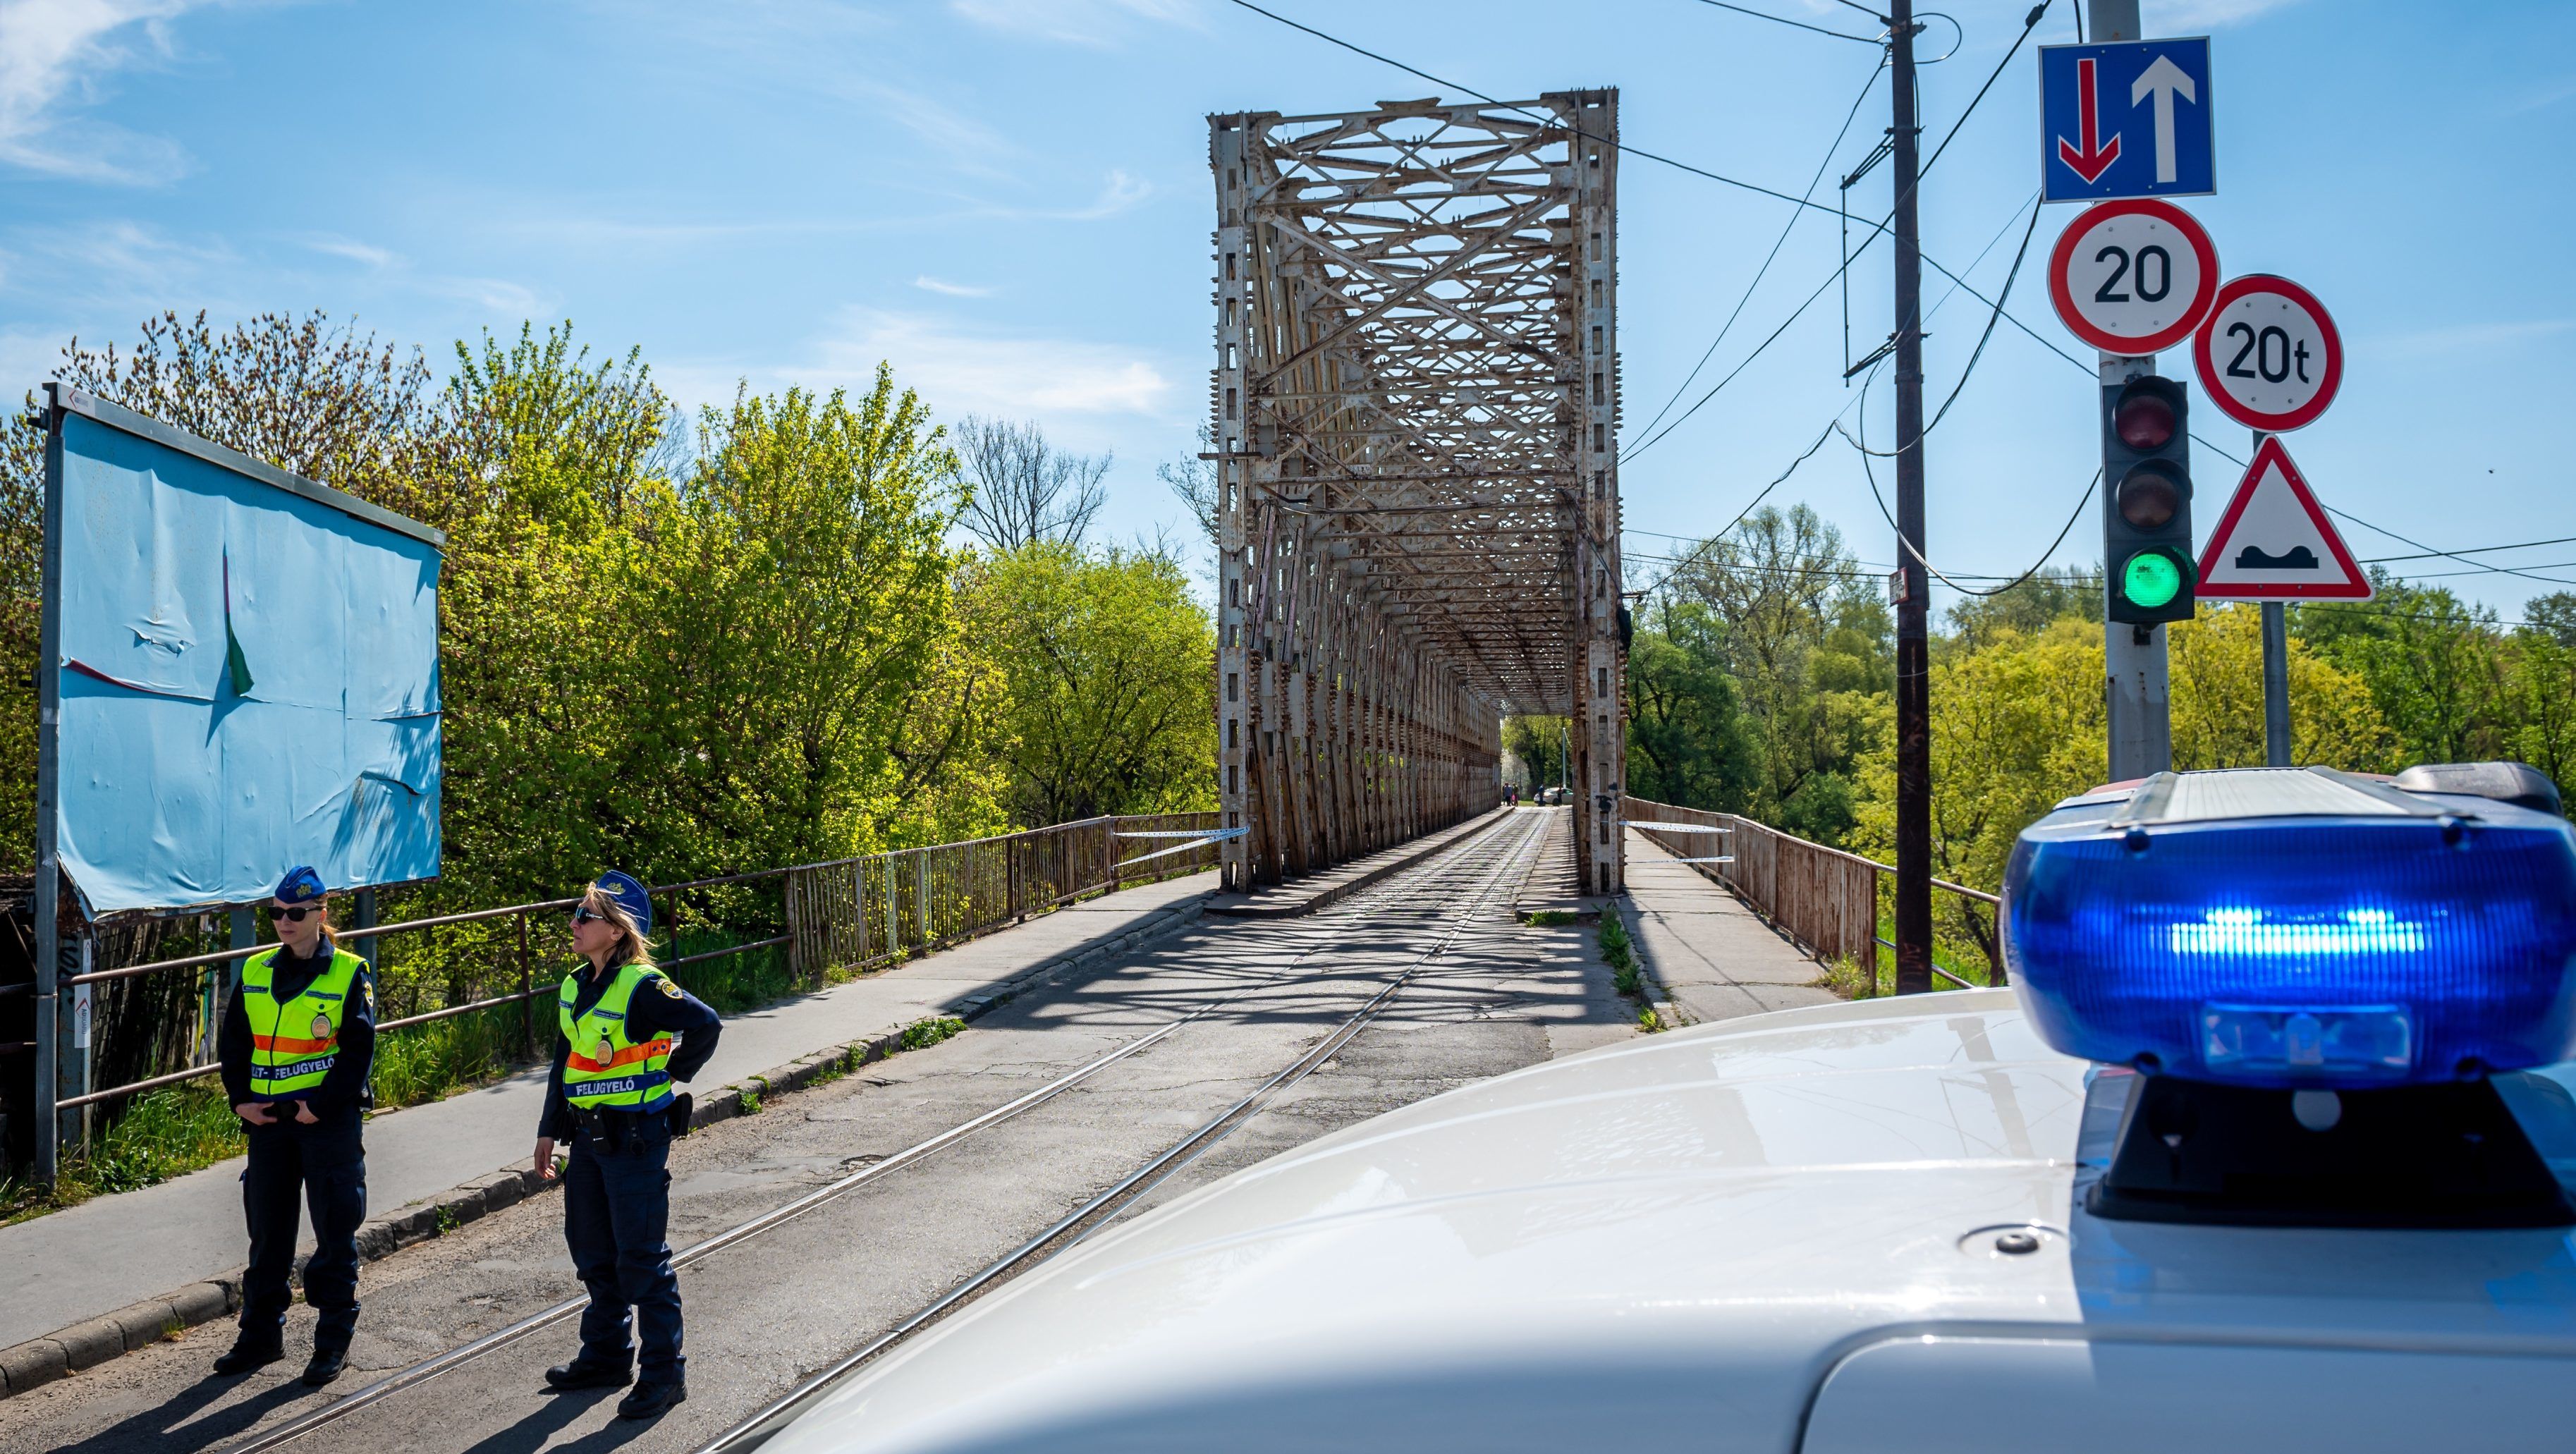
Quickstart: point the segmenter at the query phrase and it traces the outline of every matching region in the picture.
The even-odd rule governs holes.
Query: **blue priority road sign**
[[[2215,192],[2213,102],[2208,38],[2198,37],[2103,44],[2040,47],[2043,200],[2084,202],[2158,196],[2207,194]]]

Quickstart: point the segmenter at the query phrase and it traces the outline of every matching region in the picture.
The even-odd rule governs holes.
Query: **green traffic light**
[[[2135,606],[2152,610],[2165,606],[2179,594],[2183,584],[2182,571],[2171,557],[2160,552],[2148,551],[2134,556],[2123,566],[2121,588],[2124,598]]]

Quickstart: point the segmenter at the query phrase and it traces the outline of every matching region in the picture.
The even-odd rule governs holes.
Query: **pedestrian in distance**
[[[247,1165],[241,1181],[250,1246],[236,1343],[213,1364],[218,1375],[238,1375],[283,1358],[283,1329],[299,1229],[299,1199],[309,1208],[317,1246],[304,1267],[305,1300],[320,1314],[303,1383],[319,1387],[341,1373],[358,1317],[356,1236],[365,1217],[365,1172],[361,1128],[375,1039],[369,964],[338,945],[328,920],[328,895],[315,868],[298,865],[281,878],[269,907],[280,944],[247,958],[217,1034],[220,1070],[228,1101],[246,1127]]]
[[[673,1089],[702,1068],[717,1047],[721,1021],[714,1010],[683,991],[655,966],[650,950],[651,903],[642,883],[610,870],[587,889],[572,916],[572,945],[585,961],[560,985],[554,1070],[533,1156],[537,1175],[552,1178],[557,1143],[570,1144],[563,1172],[566,1243],[591,1299],[581,1319],[581,1352],[569,1363],[548,1369],[545,1380],[555,1391],[624,1386],[636,1361],[632,1333],[640,1322],[641,1355],[633,1390],[619,1403],[618,1414],[634,1420],[655,1416],[686,1399],[681,1302],[667,1238],[670,1142],[686,1132],[692,1098]]]

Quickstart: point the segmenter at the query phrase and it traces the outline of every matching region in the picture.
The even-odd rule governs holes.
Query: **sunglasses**
[[[272,907],[272,918],[290,922],[301,923],[310,916],[326,914],[326,910],[321,904],[288,908]]]
[[[585,905],[572,912],[571,922],[576,925],[603,921],[605,916],[592,910]]]

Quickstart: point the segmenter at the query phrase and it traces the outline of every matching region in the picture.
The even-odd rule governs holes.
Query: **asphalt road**
[[[1206,921],[1086,980],[1054,985],[1001,1009],[961,1036],[699,1132],[674,1150],[672,1243],[684,1247],[1015,1098],[1194,1010],[1219,1007],[1054,1099],[682,1268],[691,1400],[656,1423],[616,1421],[614,1391],[547,1395],[540,1374],[576,1349],[569,1319],[318,1428],[288,1448],[385,1451],[686,1450],[702,1443],[944,1294],[1188,1135],[1308,1051],[1394,976],[1445,944],[1379,1017],[1319,1069],[1157,1188],[1139,1209],[1324,1133],[1446,1089],[1636,1033],[1581,927],[1524,928],[1507,911],[1515,877],[1536,860],[1534,834],[1564,831],[1564,811],[1524,810],[1504,826],[1319,914],[1290,921]],[[295,1383],[312,1318],[299,1306],[289,1321],[290,1360],[245,1379],[213,1379],[206,1365],[230,1343],[230,1324],[214,1324],[0,1404],[0,1450],[216,1450],[287,1422],[396,1370],[577,1295],[554,1198],[546,1196],[365,1268],[351,1371],[319,1394]]]

